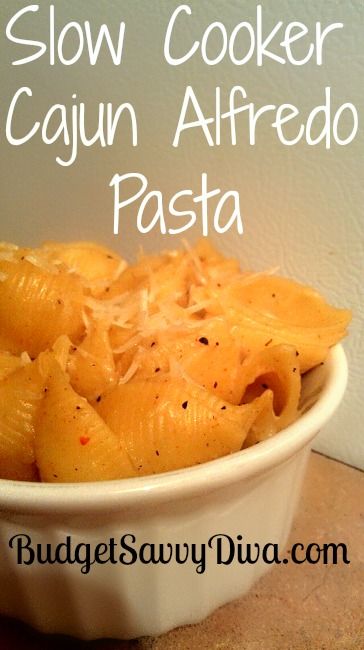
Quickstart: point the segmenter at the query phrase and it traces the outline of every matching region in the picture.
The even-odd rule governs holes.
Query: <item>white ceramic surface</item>
[[[347,380],[346,358],[340,345],[331,350],[327,363],[312,372],[309,382],[324,382],[318,401],[295,423],[273,438],[247,450],[200,466],[156,476],[119,481],[71,485],[25,484],[0,480],[0,612],[20,618],[43,631],[68,633],[84,638],[111,637],[130,638],[142,635],[156,635],[181,624],[197,622],[221,605],[245,593],[270,567],[260,560],[255,564],[218,565],[213,549],[206,548],[206,570],[199,574],[192,559],[179,566],[173,559],[166,565],[142,564],[139,560],[127,566],[119,563],[93,564],[88,574],[82,574],[78,564],[48,564],[17,565],[15,551],[9,547],[9,540],[16,534],[28,534],[32,545],[63,542],[69,534],[73,544],[88,543],[93,547],[112,538],[117,542],[124,534],[135,534],[136,550],[144,543],[195,544],[197,549],[216,534],[226,534],[236,541],[239,534],[243,537],[242,543],[277,543],[284,550],[301,486],[306,461],[313,437],[332,415],[342,398]]]

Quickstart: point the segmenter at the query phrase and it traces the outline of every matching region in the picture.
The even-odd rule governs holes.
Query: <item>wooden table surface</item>
[[[350,564],[324,565],[292,564],[276,567],[245,596],[221,608],[200,624],[179,628],[157,638],[145,638],[133,641],[104,640],[85,642],[65,637],[43,635],[16,621],[0,618],[0,650],[33,650],[37,649],[68,650],[239,650],[364,650],[364,473],[312,452],[302,496],[289,543],[342,542],[347,546]]]

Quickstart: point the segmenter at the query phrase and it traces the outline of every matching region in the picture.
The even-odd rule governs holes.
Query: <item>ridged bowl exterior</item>
[[[342,397],[346,381],[346,364],[342,349],[338,346],[329,361],[323,391],[317,403],[296,423],[273,439],[244,452],[198,467],[156,477],[78,486],[20,485],[4,480],[0,496],[0,613],[20,619],[45,632],[64,633],[87,639],[103,637],[130,638],[146,635],[158,635],[176,626],[198,622],[221,605],[244,594],[271,567],[260,558],[255,564],[239,563],[236,558],[237,536],[242,535],[241,545],[279,543],[282,557],[299,495],[311,441],[318,429],[330,416]],[[113,563],[93,564],[87,574],[81,573],[81,564],[17,564],[16,550],[10,548],[9,541],[16,534],[28,534],[32,546],[50,544],[54,547],[71,536],[73,549],[77,544],[88,543],[93,547],[112,538],[118,547],[115,559],[120,553],[119,540],[123,535],[134,534],[136,542],[133,546],[137,551],[143,543],[164,544],[189,544],[189,555],[185,564],[178,564],[173,557],[167,564],[143,564],[139,559],[130,564]],[[208,547],[209,539],[218,534],[229,536],[234,542],[235,557],[230,564],[217,564],[216,547]],[[203,573],[196,571],[202,544],[206,553]],[[197,555],[193,560],[190,549],[194,543]]]

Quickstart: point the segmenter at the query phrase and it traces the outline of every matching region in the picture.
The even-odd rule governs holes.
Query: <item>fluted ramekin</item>
[[[277,544],[282,552],[290,529],[312,439],[331,416],[341,401],[347,383],[347,365],[342,346],[332,348],[327,363],[311,372],[306,382],[306,390],[320,384],[318,399],[296,422],[272,438],[246,450],[199,466],[149,477],[87,484],[36,484],[2,480],[0,486],[0,613],[20,619],[43,631],[65,633],[88,639],[102,637],[131,638],[144,635],[158,635],[176,626],[198,622],[219,606],[244,594],[271,566],[261,557],[254,563],[243,562],[250,543],[253,560],[258,545]],[[67,544],[71,562],[40,563],[49,549],[53,555],[58,544],[64,543],[58,560],[66,559]],[[149,557],[152,543],[157,554],[162,546],[166,563],[144,563]],[[89,551],[92,560],[98,545],[100,562],[89,565],[83,561]],[[41,559],[36,557],[37,543],[42,552]],[[121,538],[130,549],[120,547]],[[20,541],[24,547],[18,557]],[[222,554],[218,556],[219,538]]]

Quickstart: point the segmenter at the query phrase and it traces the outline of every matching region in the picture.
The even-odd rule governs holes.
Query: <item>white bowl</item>
[[[45,632],[65,633],[87,639],[102,637],[129,638],[145,635],[158,635],[176,626],[198,622],[221,605],[246,593],[255,581],[271,567],[260,558],[254,565],[237,561],[238,535],[242,536],[242,549],[247,544],[279,544],[282,555],[290,528],[312,439],[333,413],[341,401],[347,381],[347,366],[343,350],[339,344],[331,351],[327,362],[310,373],[304,380],[305,396],[319,393],[316,403],[292,425],[272,438],[246,450],[196,467],[148,477],[98,483],[57,485],[24,483],[4,480],[0,482],[0,613],[20,619]],[[93,550],[97,544],[114,539],[117,550],[114,563],[105,555],[99,557],[106,562],[92,564],[88,573],[81,573],[82,563],[42,564],[35,558],[32,564],[17,564],[17,540],[26,538],[15,538],[10,549],[10,539],[19,534],[29,536],[32,549],[39,543],[45,553],[46,543],[54,548],[69,536],[74,550],[78,544],[89,544]],[[139,555],[133,563],[123,564],[118,561],[120,537],[130,534],[136,536],[134,545],[130,536],[124,539],[138,553],[143,543],[162,544],[166,553],[170,542],[174,554],[176,544],[188,544],[189,556],[184,564],[178,564],[174,555],[168,564],[143,564]],[[230,564],[217,564],[216,539],[209,548],[208,540],[218,534],[224,535],[223,552],[228,550],[228,537],[233,540],[234,558]],[[204,572],[198,572],[198,557],[202,548],[206,550]],[[30,559],[30,551],[23,550],[22,560]],[[79,561],[86,547],[79,546]],[[196,558],[190,555],[195,544]],[[128,551],[124,560],[133,559]]]

